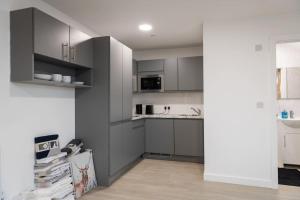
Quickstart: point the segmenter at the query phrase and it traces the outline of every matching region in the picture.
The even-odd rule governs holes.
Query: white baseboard
[[[244,177],[238,177],[222,175],[210,173],[204,173],[204,180],[207,181],[218,182],[234,184],[250,186],[261,187],[276,189],[278,188],[278,184],[274,182],[271,180],[259,179]]]

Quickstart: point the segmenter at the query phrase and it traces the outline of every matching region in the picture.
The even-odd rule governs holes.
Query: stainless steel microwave
[[[150,73],[152,74],[140,74],[138,77],[138,86],[139,92],[163,92],[164,90],[164,79],[163,74],[156,74]]]

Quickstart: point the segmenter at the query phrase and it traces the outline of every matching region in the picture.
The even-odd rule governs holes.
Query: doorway
[[[276,43],[276,90],[277,102],[276,100],[277,108],[277,126],[278,148],[278,183],[283,185],[300,186],[300,39],[299,41],[281,42]]]

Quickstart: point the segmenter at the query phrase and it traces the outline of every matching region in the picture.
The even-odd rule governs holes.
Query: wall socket
[[[256,108],[259,109],[263,109],[264,107],[264,102],[257,102],[256,104]]]

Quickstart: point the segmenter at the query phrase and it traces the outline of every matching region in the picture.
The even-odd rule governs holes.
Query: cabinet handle
[[[70,47],[71,59],[73,61],[75,61],[76,57],[76,51],[75,47]]]
[[[69,48],[69,44],[67,43],[63,43],[62,46],[62,54],[63,60],[68,61],[69,55],[69,51],[68,53],[69,49],[68,46]]]
[[[284,136],[284,148],[286,148],[286,136]]]

